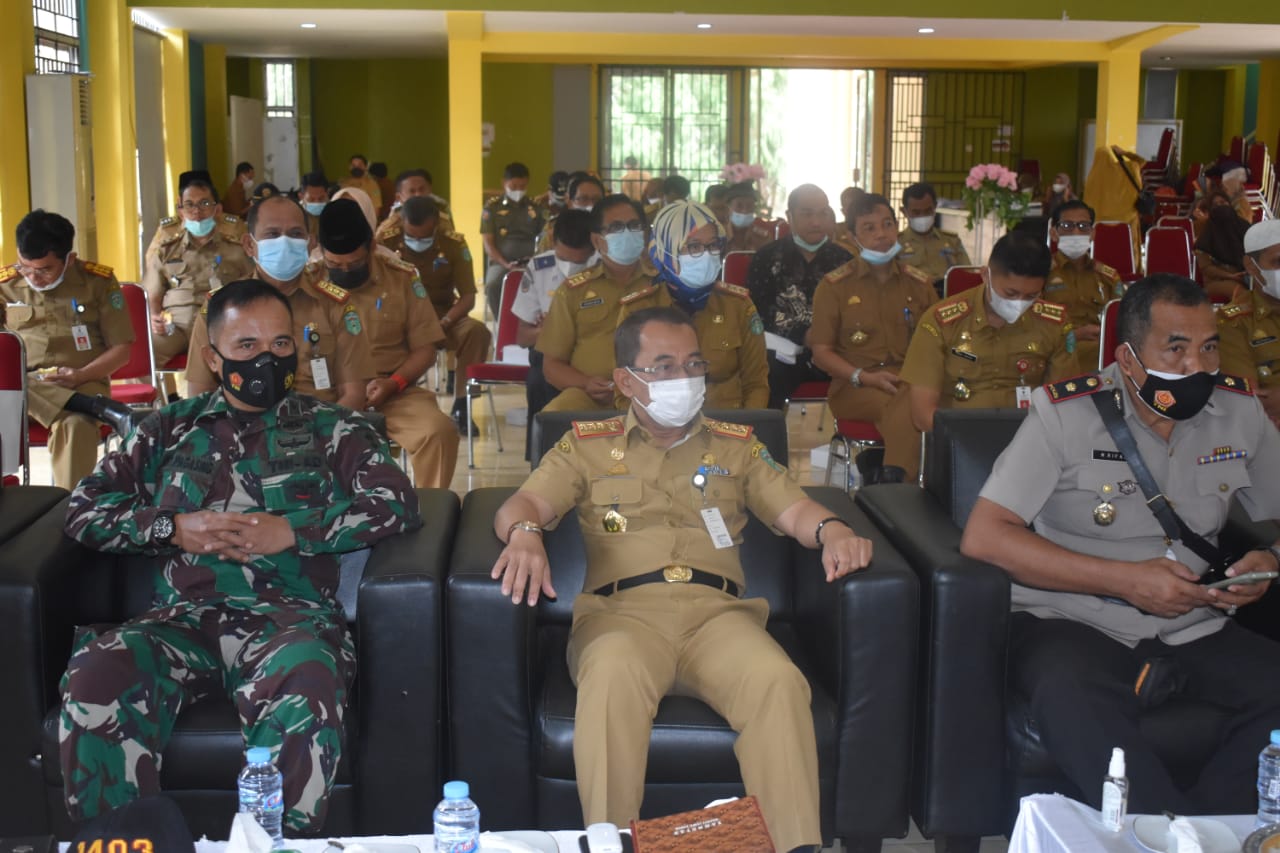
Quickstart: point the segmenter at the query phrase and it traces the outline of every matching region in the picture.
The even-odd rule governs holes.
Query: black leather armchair
[[[361,577],[345,576],[339,593],[355,635],[358,669],[345,724],[345,745],[323,834],[366,834],[430,832],[431,806],[439,795],[442,716],[442,583],[459,513],[458,497],[448,490],[418,490],[423,528],[382,542],[375,547]],[[66,839],[75,830],[65,809],[57,748],[58,685],[69,656],[76,624],[117,623],[148,608],[151,594],[152,559],[101,554],[84,548],[61,534],[66,507],[63,501],[6,544],[6,571],[0,579],[0,656],[11,695],[0,707],[0,791],[0,836],[52,833]],[[182,712],[164,757],[162,788],[181,808],[195,837],[225,838],[236,807],[236,777],[243,763],[243,742],[232,704],[220,699],[196,703]]]
[[[913,705],[917,598],[916,581],[897,553],[839,489],[815,488],[809,492],[875,542],[874,565],[831,586],[825,582],[817,553],[771,533],[757,519],[748,524],[741,552],[750,593],[770,600],[769,629],[810,679],[819,755],[823,838],[841,837],[851,849],[879,849],[881,838],[905,835],[908,827],[906,798]],[[512,605],[488,574],[502,547],[492,531],[493,517],[513,488],[476,489],[467,496],[446,589],[451,768],[454,776],[467,780],[490,828],[571,828],[583,825],[571,754],[575,697],[565,658],[574,595],[583,585],[586,558],[577,520],[569,518],[545,536],[560,599],[531,608]],[[652,733],[642,817],[702,807],[713,798],[743,793],[730,728],[701,701],[668,695],[660,704]],[[772,454],[785,459],[785,425],[779,413],[738,412],[737,421],[754,422]],[[566,417],[542,418],[542,450],[561,436]]]
[[[1009,576],[997,567],[961,556],[958,548],[963,527],[994,462],[1019,427],[1024,414],[1016,410],[942,410],[937,413],[927,452],[924,490],[910,485],[878,486],[859,491],[857,503],[902,553],[921,581],[919,708],[911,799],[912,816],[924,835],[934,837],[938,850],[976,850],[980,836],[1006,833],[1011,827],[1021,795],[1052,791],[1080,797],[1043,748],[1026,699],[1006,687],[1010,593]],[[1194,777],[1216,742],[1222,719],[1220,710],[1202,703],[1176,699],[1144,716],[1142,727],[1172,771]],[[1242,512],[1234,512],[1232,525],[1222,534],[1228,539],[1255,540],[1268,534],[1268,527],[1250,524]]]

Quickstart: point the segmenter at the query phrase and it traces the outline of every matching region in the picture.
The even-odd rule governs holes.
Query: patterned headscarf
[[[655,217],[652,226],[652,239],[649,249],[650,258],[658,271],[657,281],[666,282],[678,302],[691,306],[702,306],[710,295],[711,288],[697,289],[689,288],[683,284],[675,270],[680,252],[690,234],[708,224],[715,225],[717,237],[722,238],[726,236],[725,228],[709,207],[703,204],[686,200],[682,200],[664,206]]]

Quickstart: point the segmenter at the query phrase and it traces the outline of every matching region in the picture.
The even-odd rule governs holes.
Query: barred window
[[[33,9],[35,32],[35,60],[37,73],[74,73],[80,71],[80,25],[77,0],[33,0]]]
[[[264,64],[266,81],[266,109],[268,118],[292,118],[296,112],[295,67],[293,61],[269,61]]]

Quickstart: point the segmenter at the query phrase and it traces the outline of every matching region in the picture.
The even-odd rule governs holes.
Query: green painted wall
[[[482,121],[494,124],[495,138],[490,152],[484,161],[484,187],[497,190],[501,185],[503,169],[508,162],[521,161],[530,169],[530,195],[537,195],[544,191],[553,166],[554,153],[553,126],[554,112],[553,65],[547,64],[486,63],[481,71],[484,100],[482,107]]]
[[[1184,70],[1179,73],[1176,114],[1183,122],[1183,136],[1181,163],[1184,170],[1193,162],[1209,163],[1215,160],[1221,150],[1223,131],[1223,94],[1226,81],[1226,72],[1219,70],[1198,70]]]
[[[1077,175],[1080,120],[1079,108],[1081,80],[1081,68],[1059,66],[1031,70],[1026,73],[1023,139],[1023,157],[1039,160],[1042,183],[1049,183],[1057,172],[1065,172],[1072,177],[1073,185],[1082,183]]]

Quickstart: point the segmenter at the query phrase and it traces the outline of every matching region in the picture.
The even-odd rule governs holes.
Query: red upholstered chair
[[[837,418],[834,433],[829,443],[824,485],[830,485],[834,464],[838,456],[844,466],[844,480],[842,485],[847,491],[850,478],[849,474],[858,454],[869,448],[883,446],[883,438],[871,422]]]
[[[1094,229],[1093,258],[1114,268],[1125,283],[1134,281],[1141,277],[1134,258],[1133,239],[1129,223],[1114,221],[1102,221],[1096,223]]]
[[[483,393],[487,394],[499,452],[504,451],[492,390],[493,385],[524,385],[528,380],[529,364],[511,364],[497,360],[467,367],[466,383],[468,446],[468,468],[475,468],[474,449],[474,435],[471,428],[472,420],[473,399]],[[523,270],[517,269],[507,273],[503,278],[495,348],[495,354],[500,359],[506,346],[516,344],[516,334],[519,320],[511,310],[524,274]]]
[[[27,442],[26,366],[25,347],[22,338],[15,332],[0,329],[0,473],[4,478],[4,485],[17,485],[17,471],[21,468],[21,483],[29,486],[30,472]]]
[[[944,275],[943,298],[948,298],[966,290],[981,286],[984,282],[982,272],[983,266],[951,266]]]
[[[1194,258],[1190,241],[1186,231],[1179,227],[1156,227],[1148,230],[1145,239],[1145,266],[1146,274],[1171,273],[1188,278],[1194,278]]]
[[[780,240],[787,238],[791,236],[791,229],[788,221],[784,218],[775,219],[775,239]]]
[[[726,283],[741,286],[746,286],[748,268],[756,252],[745,250],[735,250],[726,254],[723,259],[721,279]]]
[[[149,300],[145,289],[133,283],[123,283],[121,288],[136,338],[130,348],[128,361],[113,373],[110,394],[112,399],[133,407],[157,405],[158,397],[155,363],[150,322]]]
[[[1114,353],[1118,345],[1118,324],[1120,303],[1120,299],[1113,299],[1106,304],[1102,313],[1100,336],[1099,357],[1099,369],[1105,368],[1115,361]]]
[[[1168,228],[1181,228],[1186,232],[1189,244],[1193,246],[1195,241],[1194,224],[1192,219],[1188,216],[1162,216],[1157,221],[1155,227]]]

